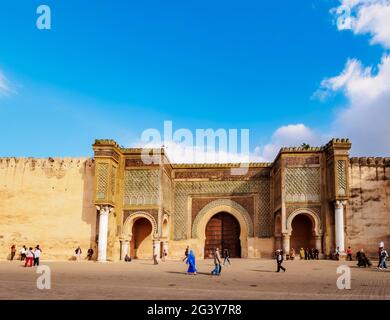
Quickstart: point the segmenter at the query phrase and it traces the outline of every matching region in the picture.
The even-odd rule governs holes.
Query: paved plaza
[[[348,262],[324,260],[316,261],[286,261],[284,264],[287,269],[286,273],[276,273],[276,264],[274,260],[247,259],[232,259],[232,266],[224,267],[220,277],[209,275],[214,265],[212,260],[197,261],[198,274],[194,276],[185,273],[187,267],[184,262],[178,261],[161,262],[158,266],[147,260],[138,260],[127,263],[65,262],[48,262],[42,261],[41,265],[49,265],[51,272],[51,290],[38,290],[36,283],[40,274],[36,273],[36,267],[24,269],[20,261],[0,261],[0,299],[134,299],[184,299],[188,300],[205,299],[364,299],[390,299],[390,272],[377,270],[376,268],[358,268],[355,261]],[[344,264],[351,267],[351,290],[337,290],[336,282],[340,274],[336,274],[337,267]]]

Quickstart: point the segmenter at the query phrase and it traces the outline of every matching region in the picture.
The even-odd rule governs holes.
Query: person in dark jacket
[[[276,273],[277,272],[281,272],[280,271],[281,268],[285,273],[286,271],[286,267],[285,269],[282,265],[284,258],[283,259],[283,254],[282,250],[277,250],[276,253],[277,269]]]
[[[87,256],[88,260],[92,260],[92,257],[94,252],[92,248],[89,248],[87,252]]]
[[[11,251],[10,260],[12,261],[14,259],[16,252],[16,246],[13,244],[11,247]]]
[[[224,255],[224,260],[223,264],[225,267],[226,262],[230,263],[228,264],[231,265],[230,260],[230,254],[228,249],[225,249],[224,252],[223,257]]]
[[[366,256],[363,249],[361,249],[358,253],[357,251],[356,257],[358,261],[358,262],[357,266],[360,267],[362,266],[366,268],[368,266],[369,268],[372,264],[368,258]]]

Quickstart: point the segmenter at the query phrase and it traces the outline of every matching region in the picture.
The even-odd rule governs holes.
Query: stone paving
[[[0,261],[0,299],[140,299],[144,300],[151,299],[184,299],[188,300],[207,299],[280,299],[390,299],[390,271],[381,271],[374,268],[358,268],[355,261],[349,262],[324,260],[316,261],[285,261],[286,273],[276,273],[276,264],[274,260],[246,259],[232,259],[232,265],[223,268],[221,277],[209,275],[213,267],[213,260],[197,261],[198,275],[186,275],[187,266],[182,261],[169,261],[154,265],[152,261],[138,260],[129,263],[63,262],[51,262],[41,261],[41,265],[49,265],[51,272],[51,290],[38,290],[36,283],[39,276],[35,267],[31,268],[24,268],[20,261]],[[337,266],[347,264],[351,269],[351,290],[339,290],[335,283],[340,275],[336,273]]]

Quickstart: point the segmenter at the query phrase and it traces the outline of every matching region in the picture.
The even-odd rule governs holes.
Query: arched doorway
[[[291,225],[292,231],[290,241],[290,247],[295,249],[296,252],[301,248],[315,248],[315,238],[313,235],[313,230],[314,228],[312,220],[308,216],[304,214],[297,214],[293,219]]]
[[[240,225],[236,218],[232,215],[226,212],[220,212],[211,217],[206,226],[206,230],[205,235],[206,235],[204,251],[204,258],[212,258],[215,248],[219,248],[221,255],[222,255],[224,249],[228,249],[232,258],[241,257],[240,231]]]
[[[132,258],[145,259],[152,259],[153,255],[153,250],[152,229],[152,225],[148,219],[141,217],[136,220],[133,225],[132,229],[131,250],[130,250]]]

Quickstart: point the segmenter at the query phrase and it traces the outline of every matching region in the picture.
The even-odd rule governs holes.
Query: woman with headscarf
[[[189,250],[189,252],[186,263],[187,264],[189,265],[187,272],[187,274],[192,274],[196,275],[197,270],[196,267],[195,260],[195,256],[192,250]]]
[[[305,251],[301,246],[300,253],[300,258],[301,260],[305,259]]]

